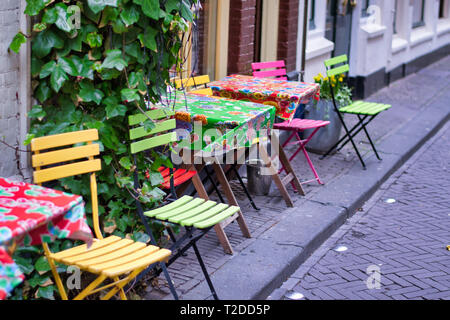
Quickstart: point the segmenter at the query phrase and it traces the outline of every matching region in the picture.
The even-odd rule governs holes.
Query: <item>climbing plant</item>
[[[11,42],[10,49],[17,53],[24,42],[31,41],[31,70],[33,99],[37,102],[28,113],[31,123],[25,146],[34,137],[94,128],[99,130],[102,168],[98,175],[99,213],[106,233],[146,242],[148,238],[136,215],[135,200],[132,193],[134,164],[128,150],[129,143],[127,121],[128,116],[143,111],[146,107],[145,101],[157,102],[168,85],[170,69],[181,70],[183,62],[180,53],[183,47],[183,37],[194,18],[192,7],[198,5],[196,0],[28,0],[25,12],[32,20],[32,33],[19,32]],[[48,264],[39,247],[24,247],[16,251],[15,259],[27,275],[26,284],[15,291],[15,298],[42,298],[53,299],[55,288],[50,276]],[[158,188],[163,178],[157,170],[162,164],[172,168],[170,160],[165,154],[153,152],[150,159],[138,158],[138,166],[148,165],[146,176],[140,176],[142,189],[137,190],[139,199],[149,207],[159,202],[165,193]],[[89,182],[88,177],[78,178],[66,178],[52,187],[83,196],[86,202],[86,212],[90,212]],[[54,251],[72,246],[71,240],[52,244]],[[160,240],[164,229],[161,225],[153,224],[154,235]],[[154,124],[148,119],[144,124],[149,129]],[[60,265],[60,272],[66,270]]]

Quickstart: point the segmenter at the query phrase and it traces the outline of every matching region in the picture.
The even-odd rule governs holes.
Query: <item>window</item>
[[[447,17],[446,12],[446,1],[444,0],[440,0],[439,5],[439,19],[442,19]]]
[[[367,17],[368,15],[367,9],[368,9],[371,3],[371,0],[364,0],[363,2],[361,16],[363,17]]]
[[[415,28],[420,27],[425,25],[424,18],[425,4],[425,0],[413,0],[413,20],[412,27]]]
[[[397,20],[398,4],[398,0],[395,0],[394,9],[393,27],[393,33],[396,34],[398,33],[397,26]]]
[[[313,30],[316,29],[315,18],[315,9],[316,5],[315,0],[310,0],[309,3],[309,30]]]

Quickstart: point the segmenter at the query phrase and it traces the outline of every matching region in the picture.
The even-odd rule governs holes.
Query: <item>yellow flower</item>
[[[343,82],[343,77],[340,77],[339,80],[339,82]]]
[[[322,79],[323,77],[323,76],[320,72],[318,75],[319,79]]]
[[[328,81],[329,79],[330,78],[326,77],[325,76],[324,81]]]

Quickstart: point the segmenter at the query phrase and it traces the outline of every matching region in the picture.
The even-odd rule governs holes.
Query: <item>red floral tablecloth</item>
[[[7,246],[15,241],[17,245],[37,245],[43,242],[50,242],[56,239],[67,238],[81,240],[90,243],[93,237],[85,216],[84,203],[81,196],[71,194],[27,183],[14,181],[0,177],[0,300],[5,298],[10,291],[24,280],[24,276],[7,252]]]
[[[213,91],[214,95],[236,100],[246,100],[258,103],[275,106],[277,116],[285,120],[292,120],[296,110],[299,105],[308,103],[312,99],[320,100],[320,88],[319,84],[313,83],[306,83],[293,81],[279,80],[268,78],[256,78],[251,76],[239,75],[230,75],[219,81],[215,81],[207,84]]]

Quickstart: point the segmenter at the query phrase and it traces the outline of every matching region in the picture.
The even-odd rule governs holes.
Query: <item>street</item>
[[[445,249],[450,242],[450,125],[448,123],[389,179],[360,210],[315,252],[281,287],[287,290],[281,300],[311,300],[350,299],[354,300],[381,299],[450,299],[450,252]]]

